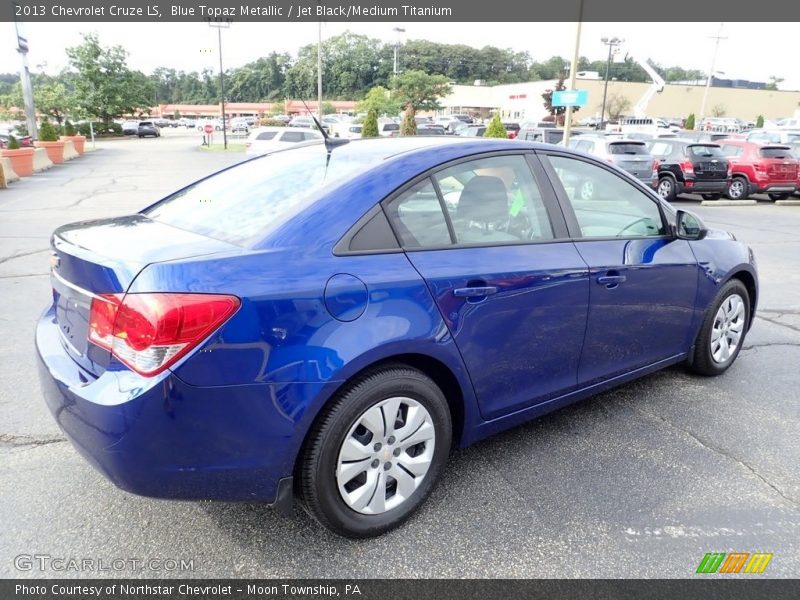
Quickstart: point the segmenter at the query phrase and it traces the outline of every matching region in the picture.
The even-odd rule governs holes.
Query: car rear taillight
[[[239,308],[240,302],[235,296],[203,294],[173,293],[136,293],[124,295],[103,295],[92,298],[90,313],[89,341],[109,351],[124,364],[141,375],[152,376],[162,372],[194,348],[227,320]]]
[[[652,174],[654,178],[657,178],[658,176],[660,166],[660,162],[657,158],[653,161],[652,168]]]
[[[694,173],[694,167],[692,162],[687,160],[686,160],[678,162],[680,167],[684,173]]]

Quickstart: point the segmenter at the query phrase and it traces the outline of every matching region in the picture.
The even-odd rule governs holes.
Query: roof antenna
[[[346,138],[333,138],[329,136],[327,132],[311,111],[305,101],[301,97],[301,101],[321,133],[323,137],[328,156],[328,162],[329,162],[331,154],[334,148],[347,144],[350,140]]]

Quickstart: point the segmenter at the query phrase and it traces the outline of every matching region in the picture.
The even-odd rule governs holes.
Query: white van
[[[666,132],[677,132],[678,128],[671,127],[667,122],[661,119],[646,117],[628,117],[620,120],[620,125],[619,129],[623,134],[636,133],[646,133],[654,135]]]

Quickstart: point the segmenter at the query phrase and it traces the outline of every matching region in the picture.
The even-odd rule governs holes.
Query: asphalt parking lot
[[[180,576],[188,573],[127,569],[116,572],[19,571],[14,557],[35,554],[69,558],[193,560],[193,577],[692,577],[705,552],[773,552],[766,576],[795,578],[800,571],[800,373],[800,207],[761,202],[756,206],[708,207],[688,198],[677,202],[699,213],[709,225],[729,229],[752,246],[759,262],[762,291],[758,316],[737,363],[720,379],[699,378],[676,367],[604,394],[453,454],[442,482],[419,513],[402,528],[378,539],[358,542],[343,540],[324,530],[298,509],[290,519],[259,505],[157,501],[122,493],[85,463],[62,436],[40,397],[33,354],[33,326],[49,298],[48,237],[62,223],[134,212],[184,183],[241,159],[243,155],[200,152],[198,134],[170,131],[160,139],[106,141],[87,156],[0,190],[0,296],[3,300],[0,372],[0,577],[119,576],[142,577]]]

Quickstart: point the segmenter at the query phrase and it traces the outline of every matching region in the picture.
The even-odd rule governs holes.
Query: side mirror
[[[675,234],[678,239],[691,240],[699,240],[705,237],[708,230],[697,216],[692,213],[682,210],[678,210],[676,217]]]

